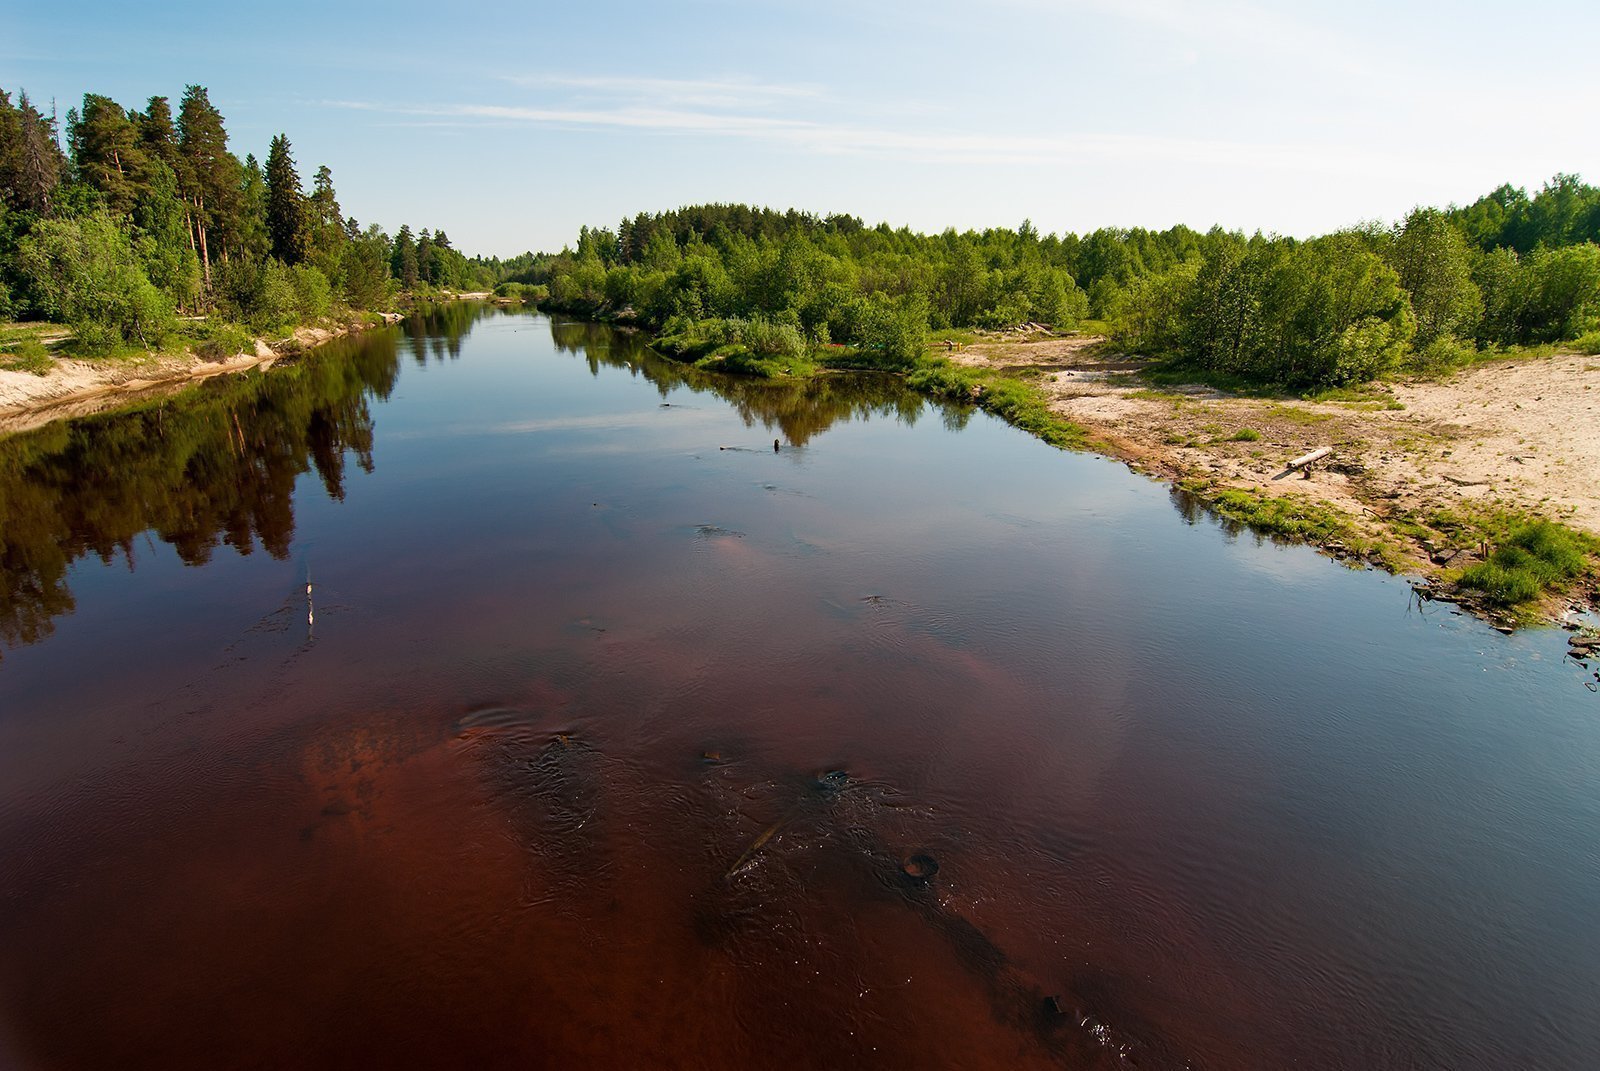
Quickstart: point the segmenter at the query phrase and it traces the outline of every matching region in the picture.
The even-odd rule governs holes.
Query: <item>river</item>
[[[1502,635],[1391,578],[1224,527],[1170,490],[1103,458],[1058,452],[980,412],[925,402],[888,378],[849,375],[785,385],[707,376],[659,359],[631,334],[464,304],[325,348],[289,367],[211,382],[178,396],[0,441],[0,1067],[39,1068],[454,1066],[1376,1068],[1589,1068],[1600,1039],[1600,700],[1554,630]]]

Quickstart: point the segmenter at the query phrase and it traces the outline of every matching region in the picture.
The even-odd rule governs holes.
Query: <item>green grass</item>
[[[1327,388],[1305,392],[1301,397],[1306,401],[1337,404],[1356,411],[1401,410],[1405,408],[1386,387],[1376,382]]]
[[[1272,416],[1290,423],[1307,426],[1322,423],[1333,419],[1333,414],[1309,410],[1298,406],[1284,403],[1271,403],[1268,408]]]
[[[48,348],[36,338],[24,338],[7,346],[7,352],[0,356],[0,369],[8,371],[28,372],[41,376],[47,374],[54,365]]]
[[[1338,511],[1309,501],[1294,498],[1265,496],[1238,488],[1201,494],[1209,501],[1211,510],[1224,519],[1247,526],[1261,533],[1318,543],[1355,536],[1348,518]]]
[[[1572,581],[1590,570],[1592,556],[1600,551],[1600,541],[1552,521],[1539,520],[1524,524],[1511,531],[1486,560],[1467,567],[1458,578],[1462,587],[1477,591],[1492,605],[1510,608],[1530,603],[1549,593],[1564,590]]]
[[[1246,427],[1235,432],[1225,441],[1240,442],[1252,442],[1259,441],[1262,437],[1261,433],[1255,429]]]
[[[1003,373],[956,366],[936,357],[925,362],[907,376],[907,383],[914,389],[934,397],[977,405],[1055,447],[1072,450],[1092,449],[1094,444],[1086,429],[1049,409],[1047,395],[1033,384]]]
[[[721,347],[694,361],[694,366],[703,370],[762,378],[779,378],[787,376],[803,377],[812,374],[817,367],[810,359],[788,356],[767,356],[754,353],[745,347],[734,345]]]
[[[1393,572],[1399,571],[1408,561],[1404,546],[1397,538],[1364,536],[1353,518],[1336,508],[1294,496],[1276,497],[1242,489],[1221,489],[1201,479],[1179,482],[1180,489],[1194,497],[1227,526],[1248,528],[1264,536],[1342,549],[1350,555],[1352,565],[1367,562]]]
[[[1287,396],[1280,387],[1261,384],[1236,375],[1200,368],[1170,359],[1159,360],[1140,370],[1139,376],[1154,387],[1200,385],[1238,396],[1262,398]]]

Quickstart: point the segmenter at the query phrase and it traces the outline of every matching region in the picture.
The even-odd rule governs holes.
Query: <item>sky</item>
[[[465,253],[504,256],[571,245],[581,224],[612,226],[622,217],[702,202],[739,202],[861,217],[924,231],[1018,225],[1027,218],[1043,233],[1179,224],[1307,236],[1374,219],[1391,223],[1419,204],[1467,203],[1506,181],[1534,192],[1558,171],[1600,182],[1600,3],[1568,1],[1255,3],[1232,0],[1022,0],[897,2],[489,3],[459,10],[445,3],[77,3],[63,6],[0,0],[0,87],[65,111],[93,91],[133,108],[201,83],[226,117],[232,150],[264,157],[273,134],[287,133],[303,179],[328,164],[344,210],[364,223],[444,230]]]

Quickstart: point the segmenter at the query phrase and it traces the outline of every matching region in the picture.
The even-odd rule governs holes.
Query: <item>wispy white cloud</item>
[[[748,108],[786,102],[825,99],[826,95],[819,86],[796,83],[774,83],[742,78],[710,79],[681,79],[652,77],[536,74],[501,76],[501,81],[526,88],[555,87],[579,91],[586,95],[611,99],[643,100],[659,104],[715,108]]]
[[[869,157],[935,164],[1064,166],[1089,161],[1115,161],[1152,166],[1198,165],[1314,172],[1320,174],[1391,174],[1409,163],[1390,154],[1318,144],[1261,143],[1216,139],[1071,132],[1049,135],[1015,135],[955,131],[889,129],[804,118],[787,118],[682,108],[616,107],[537,107],[497,104],[452,104],[428,106],[395,106],[363,101],[325,101],[326,106],[406,116],[433,126],[507,124],[575,129],[632,131],[667,136],[723,137],[757,140],[814,154]]]

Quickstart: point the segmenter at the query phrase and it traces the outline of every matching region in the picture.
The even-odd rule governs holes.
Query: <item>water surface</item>
[[[654,358],[636,338],[597,327],[459,306],[400,330],[340,343],[292,368],[210,383],[185,396],[0,440],[0,1066],[753,1066],[1581,1068],[1600,1050],[1600,704],[1554,632],[1507,636],[1410,596],[1403,582],[1223,529],[1155,484],[1104,460],[1054,451],[980,413],[929,405],[886,379],[843,377],[787,387],[706,377]]]

